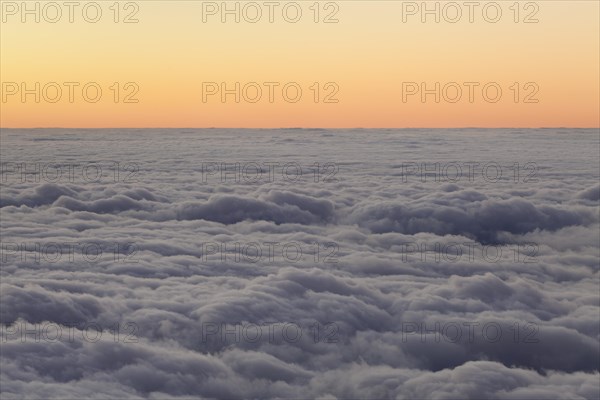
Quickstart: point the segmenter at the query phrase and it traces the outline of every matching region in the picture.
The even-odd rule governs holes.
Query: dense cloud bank
[[[240,131],[144,131],[2,130],[2,172],[0,204],[2,252],[0,319],[2,398],[221,398],[582,399],[600,399],[599,136],[597,130],[331,131],[322,130]]]

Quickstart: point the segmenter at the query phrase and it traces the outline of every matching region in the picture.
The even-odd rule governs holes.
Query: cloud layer
[[[599,248],[598,130],[376,131],[276,130],[134,131],[3,130],[0,209],[2,249],[0,321],[2,346],[1,389],[3,398],[259,398],[596,399],[600,397]]]

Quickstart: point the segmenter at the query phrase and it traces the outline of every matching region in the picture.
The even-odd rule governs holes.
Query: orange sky
[[[422,2],[366,1],[227,2],[227,9],[240,11],[223,15],[221,2],[183,1],[154,1],[120,2],[108,1],[82,2],[70,9],[61,2],[26,2],[29,14],[23,12],[22,2],[2,1],[0,72],[1,76],[1,127],[435,127],[598,127],[600,118],[599,1],[520,1],[474,2],[471,9],[466,2],[426,1],[429,11],[437,6],[440,14],[422,14]],[[223,87],[231,92],[223,97]]]

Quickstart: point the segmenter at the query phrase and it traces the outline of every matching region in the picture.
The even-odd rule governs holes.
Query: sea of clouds
[[[1,130],[1,216],[0,388],[2,398],[187,398],[244,399],[255,398],[452,399],[600,399],[600,189],[599,130],[298,130]]]

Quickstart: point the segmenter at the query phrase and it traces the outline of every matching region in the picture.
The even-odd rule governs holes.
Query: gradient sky
[[[439,24],[431,14],[423,24],[420,13],[403,17],[403,9],[409,10],[407,1],[356,1],[320,2],[320,22],[314,23],[313,1],[298,1],[303,15],[298,23],[285,22],[282,14],[283,2],[275,9],[273,24],[268,22],[268,8],[259,0],[263,14],[259,23],[235,22],[232,15],[222,24],[220,13],[203,17],[204,1],[138,1],[135,16],[140,22],[125,24],[121,20],[135,8],[120,1],[119,23],[114,23],[113,1],[99,1],[103,16],[97,24],[84,21],[81,7],[74,9],[74,23],[68,22],[68,8],[62,7],[62,18],[54,24],[43,19],[44,1],[40,2],[41,22],[35,23],[33,14],[23,23],[20,9],[13,16],[14,6],[21,7],[21,2],[2,1],[1,50],[2,111],[1,127],[457,127],[598,127],[600,118],[599,1],[519,1],[519,22],[514,22],[514,1],[498,1],[503,15],[497,23],[486,22],[482,14],[483,2],[473,11],[474,22],[469,22],[468,8],[460,1],[462,17],[456,24],[446,21],[442,13]],[[238,104],[230,94],[223,103],[219,94],[203,98],[203,82],[225,82],[229,88],[255,81],[261,85],[264,96],[254,104],[241,98]],[[422,103],[420,93],[403,99],[403,82],[426,83],[429,88],[457,81],[463,89],[462,98],[454,104],[443,99],[437,104],[432,93]],[[23,103],[21,93],[11,94],[23,81],[29,89],[52,82],[62,85],[63,95],[55,104],[28,94]],[[296,82],[302,89],[302,98],[296,103],[285,102],[280,89],[288,82]],[[96,104],[83,100],[81,86],[94,81],[102,88],[102,96]],[[493,81],[504,91],[496,104],[483,99],[481,87]],[[63,82],[78,82],[72,103]],[[264,82],[278,82],[272,104]],[[123,103],[124,96],[137,86],[136,103]],[[463,82],[477,82],[473,103]],[[322,23],[322,19],[337,8],[337,23]],[[326,94],[337,88],[336,103],[323,103]],[[114,102],[113,82],[120,83],[118,103]],[[536,23],[523,23],[523,18],[535,11]],[[526,95],[536,90],[535,103],[524,102]],[[320,87],[318,102],[314,102],[314,82]],[[515,104],[515,81],[521,88]],[[47,18],[54,18],[54,9],[47,8]],[[454,88],[448,88],[448,96],[455,97]],[[447,8],[449,18],[454,17],[454,10]],[[49,88],[48,97],[54,97],[54,89]],[[254,88],[246,93],[253,98]],[[493,7],[487,15],[494,18]],[[250,19],[255,12],[248,8]],[[36,2],[27,2],[32,9]],[[287,16],[294,16],[293,7]]]

